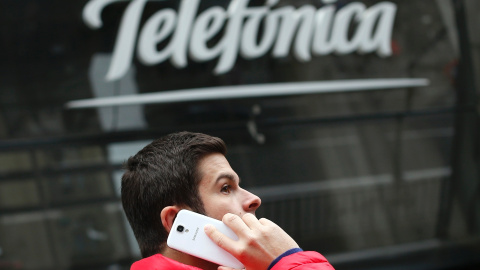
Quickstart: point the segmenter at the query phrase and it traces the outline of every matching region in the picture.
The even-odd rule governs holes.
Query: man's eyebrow
[[[217,177],[216,182],[217,182],[222,179],[226,178],[232,181],[236,181],[236,179],[238,179],[238,183],[242,182],[241,181],[241,179],[233,174],[229,173],[223,173],[221,174]]]

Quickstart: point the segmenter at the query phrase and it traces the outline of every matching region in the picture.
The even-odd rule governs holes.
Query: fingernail
[[[213,230],[213,226],[214,225],[208,224],[204,226],[204,231],[207,232]]]

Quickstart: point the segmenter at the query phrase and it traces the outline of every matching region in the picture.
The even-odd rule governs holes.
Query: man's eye
[[[221,192],[227,194],[229,194],[231,189],[231,186],[229,185],[223,185],[221,189]]]

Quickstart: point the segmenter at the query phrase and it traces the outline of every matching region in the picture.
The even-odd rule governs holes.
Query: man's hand
[[[298,248],[298,244],[282,229],[277,225],[269,220],[263,218],[259,220],[252,214],[245,214],[241,219],[239,216],[231,214],[225,214],[222,221],[235,232],[239,239],[238,241],[233,240],[221,233],[213,225],[207,225],[204,229],[206,233],[216,244],[230,253],[241,262],[245,266],[247,270],[266,270],[272,261],[285,252],[293,248]],[[225,267],[218,267],[223,270],[232,269]]]

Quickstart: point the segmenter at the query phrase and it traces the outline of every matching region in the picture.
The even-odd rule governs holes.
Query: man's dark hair
[[[126,171],[122,177],[121,194],[123,208],[137,240],[143,257],[148,257],[161,252],[165,246],[168,234],[162,224],[160,213],[164,207],[176,205],[183,207],[189,207],[194,211],[205,214],[205,210],[198,191],[198,185],[201,179],[197,167],[199,160],[208,154],[217,153],[226,154],[226,147],[224,142],[219,138],[199,133],[180,132],[167,135],[154,141],[142,149],[135,155],[129,158],[125,165]]]

